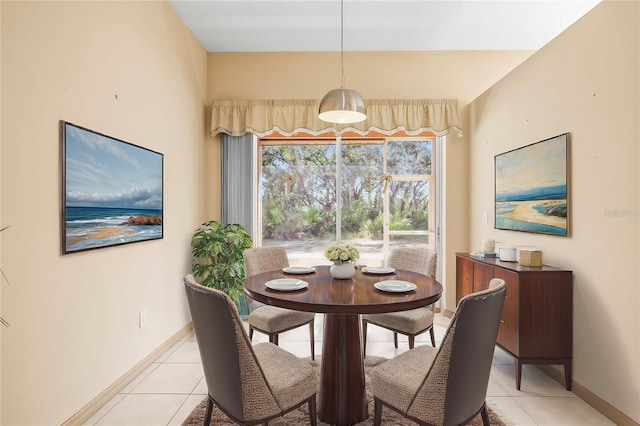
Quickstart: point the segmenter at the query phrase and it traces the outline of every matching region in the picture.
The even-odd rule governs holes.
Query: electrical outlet
[[[146,327],[148,323],[147,310],[141,310],[139,313],[139,328],[141,328]]]
[[[483,211],[483,223],[486,224],[488,223],[488,213],[487,211]]]

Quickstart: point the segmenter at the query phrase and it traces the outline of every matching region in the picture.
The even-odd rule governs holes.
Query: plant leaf
[[[192,262],[192,272],[199,281],[201,285],[214,288],[224,292],[237,303],[244,294],[243,283],[245,276],[243,254],[245,249],[252,247],[251,237],[243,226],[236,224],[230,224],[223,227],[218,221],[210,221],[202,224],[194,233],[191,240]]]

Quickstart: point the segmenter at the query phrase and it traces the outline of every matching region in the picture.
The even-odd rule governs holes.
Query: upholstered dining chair
[[[311,358],[315,359],[314,325],[315,313],[297,311],[264,304],[254,300],[245,294],[248,310],[249,338],[252,340],[254,329],[269,336],[269,341],[277,345],[279,333],[286,331],[308,324],[310,336]],[[280,246],[274,247],[256,247],[245,250],[243,254],[246,276],[248,277],[269,271],[279,270],[289,266],[288,256],[285,248]]]
[[[493,278],[488,289],[468,295],[461,300],[438,349],[428,346],[419,346],[379,365],[370,372],[371,388],[374,398],[374,425],[381,425],[382,406],[387,406],[421,425],[463,425],[481,413],[484,426],[490,425],[485,401],[492,360],[505,296],[505,281]]]
[[[398,348],[398,333],[408,336],[409,349],[414,348],[416,336],[429,330],[432,346],[436,346],[433,326],[434,312],[432,304],[428,306],[410,310],[380,314],[368,314],[362,315],[363,352],[366,357],[366,347],[367,325],[371,324],[391,330],[393,334],[395,348]],[[432,250],[414,247],[399,247],[391,250],[386,265],[391,267],[423,274],[435,278],[437,263],[437,253]]]
[[[265,342],[252,346],[233,301],[225,294],[215,289],[204,287],[197,283],[191,274],[184,278],[185,289],[208,390],[207,405],[204,422],[206,426],[210,424],[214,404],[227,416],[235,422],[244,425],[268,424],[269,420],[280,416],[304,404],[308,404],[311,425],[316,426],[316,397],[318,381],[315,371],[309,363],[269,342]]]

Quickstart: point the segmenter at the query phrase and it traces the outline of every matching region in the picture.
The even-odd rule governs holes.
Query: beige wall
[[[2,233],[2,266],[12,284],[2,283],[2,315],[10,320],[12,328],[2,329],[2,425],[61,424],[191,321],[186,308],[181,278],[190,268],[189,240],[193,231],[203,218],[203,142],[205,135],[206,53],[166,2],[1,2],[2,107],[1,154],[1,220],[12,228]],[[60,154],[59,123],[61,119],[164,153],[164,239],[61,256],[60,251]],[[138,311],[146,308],[149,321],[147,328],[138,329]]]
[[[531,55],[531,52],[510,52],[346,52],[344,61],[346,80],[345,87],[357,89],[365,99],[406,98],[459,98],[463,116],[466,105],[518,64]],[[208,53],[208,99],[320,99],[327,91],[340,86],[340,53]],[[447,276],[454,277],[455,271],[454,253],[466,247],[466,219],[459,209],[466,206],[466,156],[467,138],[450,135],[445,152],[450,154],[445,158],[446,175],[444,201],[451,214],[444,218],[447,227],[443,235],[443,249],[446,254],[442,274],[446,285],[455,287],[455,282],[447,282]],[[218,141],[218,137],[209,143],[215,147],[208,150],[209,164],[220,165]],[[219,199],[208,202],[207,211],[211,216],[219,215]],[[445,293],[447,306],[455,306],[455,290]],[[219,186],[215,180],[209,180],[209,194],[219,194]]]
[[[345,87],[357,89],[366,99],[405,98],[457,98],[465,106],[517,65],[531,55],[531,51],[470,51],[448,52],[344,52]],[[295,53],[208,53],[208,99],[320,99],[329,90],[340,86],[340,52],[325,52],[321,53],[299,52]]]
[[[543,261],[548,264],[574,270],[574,380],[640,423],[640,337],[639,218],[640,68],[640,2],[607,2],[602,3],[472,103],[469,109],[470,169],[470,238],[472,247],[479,247],[482,238],[491,237],[510,244],[535,245],[543,251]],[[493,155],[565,132],[571,132],[570,177],[570,236],[567,238],[493,230]],[[489,225],[482,222],[482,210],[490,212]]]

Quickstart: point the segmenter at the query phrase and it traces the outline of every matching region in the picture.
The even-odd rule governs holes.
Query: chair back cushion
[[[263,373],[258,363],[233,301],[225,294],[215,289],[204,287],[197,283],[190,273],[184,280],[186,293],[194,330],[200,353],[209,395],[221,409],[237,420],[244,422],[267,417],[279,413],[280,409],[268,386]]]
[[[248,277],[269,271],[279,270],[289,266],[288,256],[285,248],[281,246],[277,246],[275,247],[256,247],[245,250],[243,254],[244,258],[246,276]]]
[[[280,246],[274,247],[257,247],[246,249],[243,253],[246,277],[248,277],[269,271],[278,270],[289,266],[288,256],[285,248]],[[264,305],[245,294],[245,298],[249,313]]]
[[[505,285],[503,281],[486,290],[468,295],[461,300],[442,341],[433,363],[414,400],[409,407],[408,414],[432,424],[457,425],[464,423],[479,412],[485,402],[490,371],[505,295]]]
[[[437,254],[435,251],[427,249],[414,247],[399,247],[392,249],[389,255],[387,266],[395,268],[423,274],[435,278],[437,263]]]

